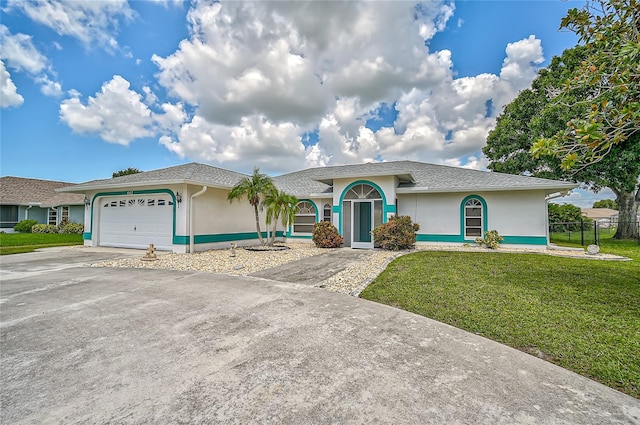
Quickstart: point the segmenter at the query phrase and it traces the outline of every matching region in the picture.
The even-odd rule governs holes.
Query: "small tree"
[[[117,171],[112,174],[112,178],[114,178],[122,176],[134,174],[141,173],[142,171],[136,168],[129,167],[129,168]]]
[[[226,199],[231,203],[235,200],[239,200],[246,197],[250,204],[254,209],[257,234],[261,245],[266,244],[261,233],[259,214],[259,209],[262,197],[274,189],[273,182],[270,177],[260,172],[258,167],[254,167],[253,174],[249,177],[244,178],[231,189]]]
[[[269,238],[267,234],[268,245],[272,245],[275,241],[277,224],[279,219],[285,228],[295,220],[296,206],[299,200],[294,196],[290,195],[274,187],[266,193],[262,204],[266,209],[266,221],[267,229],[270,224],[274,224]]]
[[[604,199],[602,200],[597,201],[593,204],[593,208],[607,208],[615,210],[619,209],[617,204],[614,200],[610,199]]]

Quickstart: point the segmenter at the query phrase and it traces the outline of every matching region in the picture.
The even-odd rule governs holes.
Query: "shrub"
[[[58,232],[59,233],[63,233],[62,231],[65,226],[69,224],[69,222],[67,218],[63,218],[57,226]]]
[[[68,234],[82,234],[84,231],[84,225],[80,223],[76,223],[68,222],[59,230],[59,233]]]
[[[504,239],[496,230],[484,231],[484,238],[476,238],[475,241],[476,244],[483,245],[491,249],[497,249],[500,242],[502,242]]]
[[[419,224],[413,223],[409,216],[396,216],[390,218],[388,222],[380,225],[373,230],[374,241],[375,245],[387,250],[402,250],[414,248],[416,240],[416,233],[419,229]]]
[[[320,222],[314,223],[313,234],[312,239],[316,246],[320,248],[336,248],[341,246],[344,242],[343,237],[339,235],[338,231],[334,225],[329,222],[322,221]]]
[[[37,233],[41,234],[46,233],[51,233],[53,234],[58,233],[58,228],[56,225],[42,224],[35,224],[32,228],[32,233]]]
[[[31,233],[32,231],[32,227],[37,224],[38,224],[38,221],[33,219],[26,219],[28,220],[23,220],[18,223],[14,226],[14,230],[18,232],[25,233]]]

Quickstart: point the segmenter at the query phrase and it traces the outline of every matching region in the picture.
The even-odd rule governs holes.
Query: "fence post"
[[[599,245],[599,228],[598,223],[595,219],[594,221],[594,244]]]
[[[584,220],[582,219],[580,220],[581,238],[581,246],[584,246]]]

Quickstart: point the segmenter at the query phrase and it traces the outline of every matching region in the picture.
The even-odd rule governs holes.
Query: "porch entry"
[[[358,184],[353,187],[344,195],[342,208],[343,214],[343,221],[342,226],[345,245],[354,248],[360,248],[369,249],[374,248],[374,243],[372,232],[374,228],[382,223],[382,216],[383,212],[382,197],[378,190],[372,186],[367,184]]]

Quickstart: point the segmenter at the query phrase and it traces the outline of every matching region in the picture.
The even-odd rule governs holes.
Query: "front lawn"
[[[0,255],[14,254],[21,253],[31,252],[39,248],[73,245],[83,245],[83,236],[80,234],[43,234],[21,233],[14,233],[12,234],[0,234]]]
[[[536,254],[520,254],[493,252],[419,252],[399,257],[362,293],[361,297],[407,310],[489,338],[537,356],[640,399],[640,250],[635,241],[610,241],[601,251],[632,257],[634,261],[620,262],[558,257]]]

